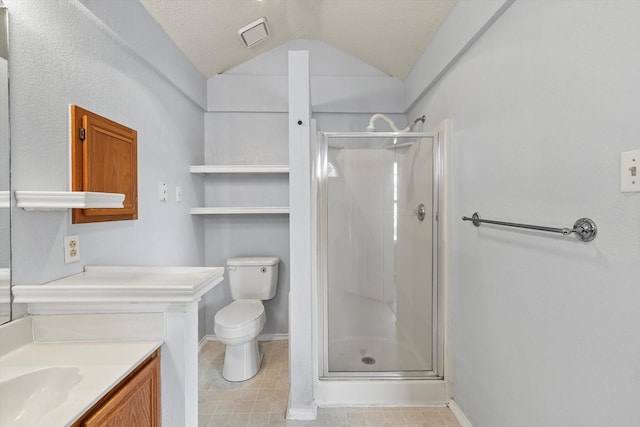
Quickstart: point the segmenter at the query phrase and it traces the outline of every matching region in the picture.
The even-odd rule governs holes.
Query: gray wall
[[[28,212],[16,209],[13,224],[13,271],[15,284],[37,284],[81,271],[84,265],[141,265],[158,266],[203,264],[203,224],[190,216],[188,208],[202,204],[204,185],[189,174],[189,164],[202,162],[202,147],[204,136],[203,104],[206,91],[205,80],[137,2],[59,1],[24,1],[6,0],[11,16],[11,103],[13,190],[68,190],[70,186],[70,170],[69,104],[76,104],[137,130],[138,134],[138,174],[139,220],[77,225],[70,224],[70,212]],[[80,238],[81,261],[64,265],[62,237],[69,234],[78,234]],[[174,198],[162,203],[157,198],[159,182],[168,183],[171,197],[176,186],[182,186],[184,201],[178,204]]]
[[[507,427],[632,425],[637,417],[640,343],[640,280],[640,193],[620,193],[620,152],[640,148],[638,111],[640,96],[640,3],[636,1],[556,1],[517,0],[416,106],[415,113],[426,112],[431,128],[445,118],[452,119],[452,262],[454,398],[475,427]],[[487,218],[564,227],[585,215],[595,220],[600,230],[596,240],[586,244],[569,237],[484,226],[478,229],[458,219],[475,211]]]

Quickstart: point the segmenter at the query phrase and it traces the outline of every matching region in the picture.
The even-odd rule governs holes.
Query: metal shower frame
[[[439,214],[443,195],[443,150],[441,136],[438,132],[318,132],[316,142],[315,177],[317,184],[317,221],[317,266],[318,308],[319,346],[318,351],[319,361],[318,372],[320,379],[334,380],[339,379],[408,379],[441,380],[444,376],[444,326],[443,293],[441,289],[443,283],[441,225]],[[328,143],[330,138],[433,138],[433,190],[432,200],[434,212],[432,258],[433,267],[432,278],[432,299],[433,303],[432,324],[432,371],[344,372],[330,372],[328,365],[327,266],[328,210],[327,190],[328,166]]]

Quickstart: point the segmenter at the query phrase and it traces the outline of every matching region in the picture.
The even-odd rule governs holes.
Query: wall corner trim
[[[464,413],[454,400],[451,400],[448,404],[449,409],[450,409],[462,427],[473,427],[473,426]]]
[[[441,26],[436,35],[427,47],[405,80],[405,111],[409,111],[439,80],[455,63],[500,17],[511,5],[516,0],[488,0],[486,1],[472,1],[458,2],[449,16]]]

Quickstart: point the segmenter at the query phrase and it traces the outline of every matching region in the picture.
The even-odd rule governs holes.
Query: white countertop
[[[17,285],[13,287],[14,303],[41,304],[73,304],[92,309],[109,303],[120,304],[141,304],[140,310],[158,311],[157,307],[153,307],[150,303],[185,304],[196,302],[207,292],[223,280],[224,267],[134,267],[86,266],[83,272],[39,285]]]
[[[64,390],[56,389],[61,395],[56,398],[65,400],[57,406],[45,413],[38,419],[27,419],[17,424],[10,424],[6,426],[45,426],[50,427],[70,425],[89,409],[112,388],[158,348],[162,345],[162,340],[136,341],[120,341],[41,343],[34,342],[24,345],[0,358],[0,383],[41,369],[63,367],[75,369],[74,375],[70,376],[67,395]],[[2,408],[3,412],[13,408]],[[25,416],[31,416],[28,412]]]
[[[65,426],[73,422],[155,350],[162,345],[168,356],[162,360],[162,379],[163,425],[170,427],[197,425],[197,398],[198,302],[204,294],[223,281],[225,268],[221,267],[106,267],[86,266],[83,272],[39,285],[17,285],[13,287],[14,302],[27,304],[27,310],[32,316],[0,326],[0,406],[4,405],[11,410],[26,408],[24,416],[43,417],[20,424],[9,424],[13,427],[34,426]],[[38,389],[35,400],[27,393],[34,388]],[[0,407],[0,417],[4,417],[4,407]],[[3,383],[12,387],[2,388]]]

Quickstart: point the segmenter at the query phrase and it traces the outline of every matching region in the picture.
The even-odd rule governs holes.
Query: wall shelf
[[[15,191],[15,195],[17,203],[16,206],[28,211],[58,211],[73,208],[87,209],[90,208],[123,208],[124,194],[116,193],[86,192],[62,191]]]
[[[208,174],[215,174],[248,173],[289,173],[289,165],[193,165],[189,168],[191,173]]]
[[[10,208],[10,192],[8,191],[0,191],[0,208]]]
[[[191,165],[190,172],[196,174],[289,174],[289,165]],[[201,207],[191,208],[190,213],[193,215],[234,215],[257,214],[289,214],[289,207],[253,207]]]
[[[225,215],[248,214],[289,214],[289,207],[199,207],[197,208],[191,208],[190,213],[193,215]]]

